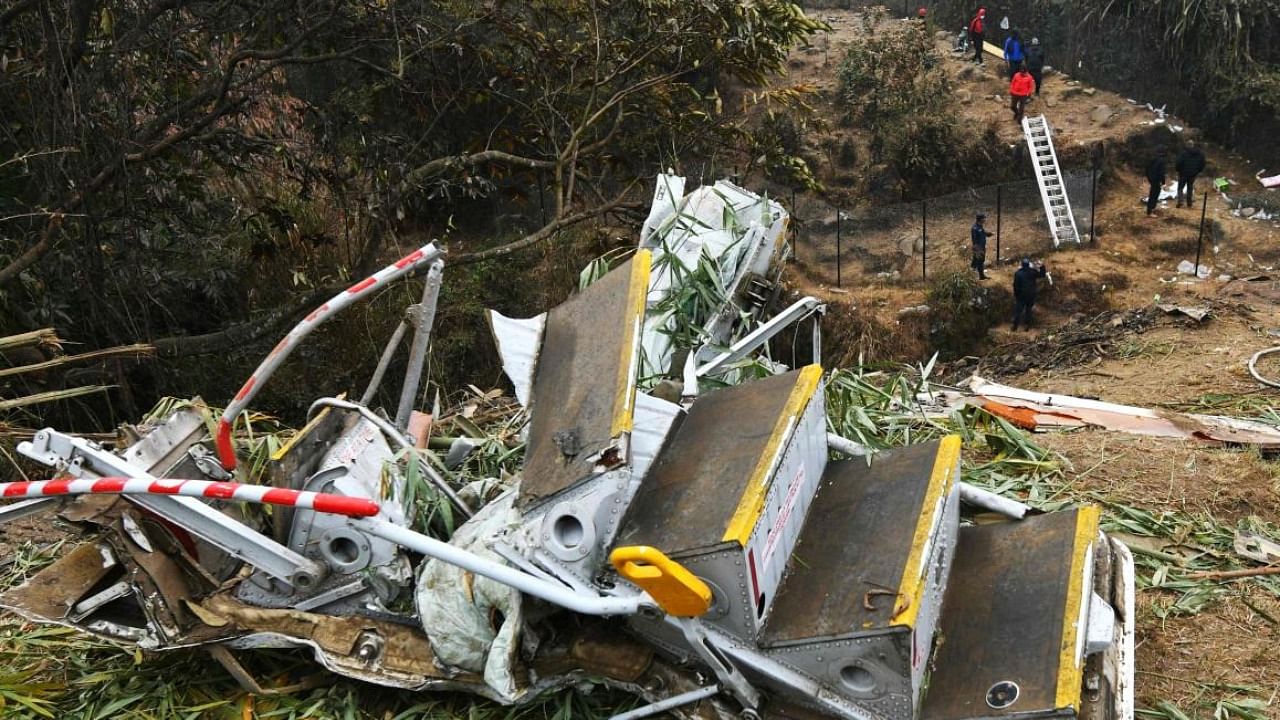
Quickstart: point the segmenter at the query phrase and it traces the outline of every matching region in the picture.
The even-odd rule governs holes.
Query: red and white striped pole
[[[443,251],[433,243],[429,243],[365,279],[351,286],[311,312],[286,335],[267,356],[241,388],[220,418],[215,439],[216,450],[222,466],[228,471],[235,470],[237,463],[232,438],[232,426],[235,420],[278,367],[301,341],[314,329],[345,308],[385,285],[443,256]]]
[[[372,517],[379,514],[380,506],[371,499],[230,482],[170,479],[141,479],[121,477],[102,477],[83,479],[62,479],[0,483],[0,497],[10,499],[91,494],[126,494],[180,495],[190,497],[244,502],[310,509],[318,512],[357,517]]]

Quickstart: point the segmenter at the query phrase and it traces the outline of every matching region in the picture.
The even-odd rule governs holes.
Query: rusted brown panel
[[[593,473],[592,457],[608,448],[613,442],[612,427],[619,377],[629,369],[623,366],[622,345],[630,340],[635,327],[628,317],[628,292],[632,273],[630,260],[549,312],[531,390],[530,405],[532,415],[525,466],[522,475],[519,504],[526,508],[570,487]]]
[[[1062,633],[1076,527],[1076,510],[1072,510],[998,524],[961,528],[940,626],[941,642],[937,649],[922,715],[925,720],[957,720],[979,716],[992,717],[1032,713],[1052,713],[1055,706]],[[1002,710],[994,710],[985,703],[989,688],[1001,681],[1013,681],[1021,688],[1017,702]]]
[[[378,671],[392,677],[412,676],[417,683],[435,679],[454,679],[460,682],[483,681],[477,676],[463,672],[451,672],[437,666],[427,636],[419,628],[357,616],[337,617],[284,609],[263,609],[247,606],[223,594],[206,599],[201,604],[201,616],[208,620],[220,618],[244,630],[256,632],[270,632],[313,641],[337,662],[348,663],[356,670],[367,673],[371,667],[357,656],[357,643],[364,632],[375,632],[384,645],[377,661]]]
[[[828,464],[761,639],[767,647],[818,638],[842,637],[856,631],[886,628],[889,624],[922,511],[938,449],[937,441],[878,454],[869,467],[864,459],[852,459]]]
[[[105,541],[83,543],[74,548],[54,563],[36,574],[21,585],[0,595],[0,605],[26,616],[57,621],[63,620],[78,601],[111,572],[119,572],[118,565],[109,562],[103,552],[112,552]]]
[[[792,372],[718,390],[699,397],[656,459],[628,513],[618,540],[617,545],[650,545],[674,555],[719,544],[743,492],[768,445],[770,437],[797,381],[799,371]]]

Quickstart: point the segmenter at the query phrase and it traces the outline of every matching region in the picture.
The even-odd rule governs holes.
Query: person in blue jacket
[[[1004,58],[1008,64],[1009,77],[1012,77],[1017,68],[1021,66],[1025,58],[1024,47],[1019,32],[1013,29],[1004,44]]]

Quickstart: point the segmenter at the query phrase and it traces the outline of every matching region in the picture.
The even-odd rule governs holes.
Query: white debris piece
[[[1195,275],[1201,279],[1206,279],[1210,274],[1212,269],[1202,264],[1197,268],[1191,261],[1184,260],[1179,263],[1176,270],[1181,274],[1188,275]]]

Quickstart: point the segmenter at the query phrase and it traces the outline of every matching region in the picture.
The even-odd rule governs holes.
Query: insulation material
[[[486,684],[506,702],[515,701],[520,694],[512,671],[516,661],[523,618],[521,596],[517,590],[438,560],[429,559],[421,566],[415,591],[415,600],[423,628],[439,661],[460,669],[482,674]],[[505,561],[490,549],[487,543],[505,530],[519,526],[520,516],[513,506],[517,491],[511,490],[480,510],[452,536],[450,544],[497,562]],[[501,623],[494,628],[493,619],[501,616]]]
[[[989,382],[974,375],[969,386],[972,396],[962,400],[975,405],[1024,429],[1036,431],[1077,428],[1091,426],[1138,435],[1185,439],[1212,445],[1247,445],[1270,451],[1280,450],[1280,428],[1260,422],[1223,416],[1178,413],[1090,400],[1071,396],[1039,393]]]

